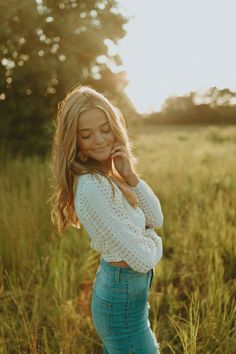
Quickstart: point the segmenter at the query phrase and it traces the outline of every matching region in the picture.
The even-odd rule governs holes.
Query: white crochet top
[[[106,177],[99,175],[85,174],[78,177],[74,200],[76,213],[81,223],[86,230],[91,240],[91,248],[99,252],[106,262],[117,261],[125,261],[133,270],[141,273],[145,273],[158,263],[162,256],[162,240],[153,229],[155,227],[161,227],[163,223],[163,216],[159,200],[150,187],[143,179],[139,179],[138,184],[134,187],[129,187],[135,192],[138,202],[137,209],[131,206],[117,185],[112,181],[116,191],[114,203],[112,199],[112,188]]]

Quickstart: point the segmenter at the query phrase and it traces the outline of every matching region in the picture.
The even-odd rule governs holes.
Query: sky
[[[176,96],[186,94],[191,91],[198,91],[203,93],[209,87],[216,86],[220,89],[227,87],[236,92],[236,0],[118,0],[121,12],[132,17],[124,27],[127,32],[126,36],[120,40],[117,50],[124,64],[118,69],[124,69],[127,73],[128,84],[125,91],[138,111],[142,113],[149,113],[153,111],[159,111],[166,98],[172,95]]]

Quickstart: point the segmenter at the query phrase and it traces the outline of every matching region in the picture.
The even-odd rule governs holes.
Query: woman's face
[[[80,115],[78,121],[78,138],[79,150],[83,152],[83,154],[92,158],[99,161],[104,161],[109,159],[113,145],[115,142],[115,137],[111,129],[109,121],[105,113],[100,109],[95,107],[87,110]]]

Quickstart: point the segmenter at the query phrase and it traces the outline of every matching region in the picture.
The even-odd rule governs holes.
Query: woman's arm
[[[151,228],[156,227],[161,227],[163,224],[163,215],[159,199],[157,197],[149,185],[143,179],[139,179],[137,184],[133,187],[130,185],[131,188],[135,193],[137,197],[138,201],[138,205],[142,210],[145,216],[146,220],[146,226]]]
[[[114,203],[112,199],[112,190],[108,181],[104,178],[102,185],[92,180],[86,181],[83,187],[79,201],[80,205],[81,215],[78,215],[81,222],[84,226],[96,246],[97,251],[104,252],[109,248],[114,248],[114,252],[130,265],[131,268],[138,272],[145,273],[151,269],[162,258],[162,241],[155,231],[151,229],[143,230],[136,225],[132,223],[129,216],[122,203],[122,200],[117,193]],[[74,202],[76,207],[77,200]]]

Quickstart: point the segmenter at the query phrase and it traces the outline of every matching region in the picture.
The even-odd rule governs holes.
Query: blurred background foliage
[[[11,156],[22,155],[36,155],[45,156],[50,150],[53,133],[53,120],[55,116],[58,103],[72,87],[78,84],[91,85],[105,94],[116,105],[121,109],[127,122],[127,126],[131,128],[141,124],[180,123],[227,123],[234,124],[236,120],[236,105],[231,103],[235,101],[236,94],[228,89],[219,90],[215,87],[211,87],[204,95],[201,101],[197,105],[198,93],[192,92],[187,96],[170,97],[166,99],[160,112],[153,112],[143,115],[139,114],[124,91],[128,83],[126,72],[111,69],[122,64],[122,60],[117,54],[113,55],[109,52],[109,44],[117,44],[126,34],[124,26],[130,19],[119,12],[119,0],[79,0],[63,0],[59,1],[41,0],[10,0],[6,2],[1,1],[0,19],[1,23],[0,34],[0,54],[1,58],[0,73],[0,134],[2,151],[7,151]]]
[[[126,77],[124,72],[114,73],[110,68],[112,64],[120,65],[121,59],[116,55],[109,55],[108,50],[109,41],[116,43],[126,34],[122,26],[128,21],[116,11],[117,1],[97,1],[93,0],[85,1],[43,1],[25,0],[19,1],[11,0],[7,3],[1,3],[0,21],[2,25],[0,31],[0,53],[1,57],[0,76],[0,91],[1,103],[0,108],[1,120],[0,124],[1,136],[1,143],[5,149],[10,149],[13,155],[18,154],[45,154],[51,143],[52,119],[55,114],[58,101],[63,98],[67,91],[79,83],[90,85],[106,94],[117,105],[125,107],[125,113],[130,115],[135,111],[129,99],[122,93],[126,83]]]
[[[186,124],[235,124],[236,122],[236,99],[236,93],[227,88],[223,89],[219,89],[216,87],[211,87],[202,94],[198,92],[191,92],[187,95],[167,98],[164,103],[160,112],[156,112],[146,115],[145,123],[152,123],[179,124],[177,123]]]

